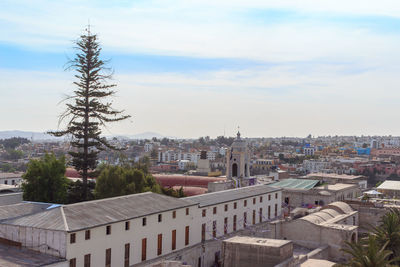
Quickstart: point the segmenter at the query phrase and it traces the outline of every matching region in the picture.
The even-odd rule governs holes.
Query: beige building
[[[348,175],[344,174],[324,173],[311,173],[304,177],[306,179],[316,179],[326,183],[333,184],[337,183],[356,184],[362,189],[366,189],[367,187],[367,179],[365,176],[361,175]]]
[[[377,187],[377,191],[383,194],[384,196],[392,198],[400,198],[400,181],[391,180],[387,180],[385,181]]]
[[[238,131],[237,137],[232,144],[230,149],[227,150],[226,159],[226,177],[229,179],[237,179],[242,180],[250,177],[250,151],[246,141],[242,139]]]
[[[339,250],[345,246],[345,241],[356,241],[358,238],[358,212],[354,210],[347,204],[343,202],[334,202],[324,207],[319,211],[295,220],[289,221],[282,221],[276,224],[277,238],[292,240],[296,244],[312,249],[314,249],[325,245],[329,246],[329,258],[339,261],[344,259],[344,254]]]
[[[320,181],[319,180],[297,179],[290,178],[270,185],[271,186],[280,188],[283,190],[282,197],[285,204],[292,209],[298,207],[302,207],[323,206],[331,203],[337,201],[349,200],[354,199],[361,195],[361,191],[357,184],[343,184],[343,183],[319,185]]]

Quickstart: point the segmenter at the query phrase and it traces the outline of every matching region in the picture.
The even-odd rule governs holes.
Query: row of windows
[[[130,261],[130,243],[125,244],[124,263],[124,267],[129,267]],[[142,238],[141,256],[141,260],[144,261],[147,259],[147,238]],[[162,245],[163,235],[158,233],[157,240],[157,256],[161,255],[163,249]],[[105,267],[111,267],[111,248],[107,248],[105,252]],[[172,230],[171,234],[172,236],[171,246],[171,250],[176,250],[176,230]],[[85,254],[84,257],[84,267],[91,267],[91,254]],[[189,245],[189,226],[185,226],[185,246]],[[72,258],[74,259],[70,259],[69,264],[70,267],[76,267],[76,258]]]
[[[206,209],[203,209],[202,212],[202,217],[206,217]],[[224,207],[224,211],[227,212],[228,210],[228,204],[225,204]],[[217,207],[213,207],[213,214],[217,214]],[[237,209],[237,202],[234,202],[233,204],[233,208],[236,209]],[[259,198],[259,202],[262,203],[263,201],[263,196],[260,196]],[[247,200],[244,200],[244,207],[247,207]],[[253,200],[253,204],[256,204],[256,199],[254,196]],[[275,193],[275,199],[279,198],[278,197],[278,193]],[[270,202],[271,198],[271,195],[268,195],[268,199]]]
[[[260,208],[258,214],[258,223],[268,220],[271,218],[271,206],[268,206],[267,213],[267,218],[263,218],[263,208]],[[206,223],[203,223],[201,227],[201,237],[202,241],[206,241]],[[217,236],[217,222],[215,219],[212,224],[212,238],[216,238]],[[228,234],[228,228],[230,228],[229,221],[228,217],[224,217],[224,234]],[[236,231],[237,229],[238,220],[237,219],[237,215],[234,215],[232,219],[232,231]],[[244,227],[248,226],[247,221],[247,212],[243,212],[243,227]],[[252,223],[253,225],[257,223],[256,218],[256,210],[253,210],[252,215]],[[275,208],[274,215],[276,218],[278,215],[278,204],[275,204]]]
[[[72,233],[70,236],[70,242],[71,244],[76,242],[76,233]],[[85,233],[85,240],[90,240],[90,230],[86,230]],[[106,235],[111,235],[111,225],[107,225],[109,226],[106,226]],[[129,230],[130,228],[130,221],[126,221],[125,224],[125,230]],[[147,222],[147,218],[145,217],[146,218],[142,218],[142,225],[145,226],[146,226]],[[158,222],[162,222],[162,214],[159,214],[158,217]],[[176,217],[176,211],[173,211],[172,214],[172,218],[175,219]],[[186,208],[185,213],[187,215],[189,215],[189,208]]]

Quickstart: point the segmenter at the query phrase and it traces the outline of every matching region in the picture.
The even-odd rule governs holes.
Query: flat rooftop
[[[326,260],[318,259],[307,259],[307,260],[299,266],[304,267],[331,267],[335,265],[337,263]]]
[[[337,179],[353,180],[362,179],[366,179],[364,176],[360,175],[348,175],[344,174],[338,175],[340,174],[322,173],[311,173],[307,175],[306,174],[306,178],[311,178],[316,177],[320,178]]]
[[[62,262],[67,260],[45,254],[36,252],[25,248],[19,248],[2,244],[0,244],[0,267],[32,267],[45,266],[56,263]]]
[[[352,188],[356,188],[359,187],[355,184],[351,184],[335,183],[337,184],[332,184],[324,185],[316,187],[314,188],[317,189],[333,191],[339,191],[348,189]]]
[[[249,244],[260,246],[273,247],[281,247],[289,244],[293,242],[289,240],[274,239],[262,238],[243,236],[234,236],[234,237],[224,240],[224,242],[232,243]]]
[[[382,184],[377,187],[377,189],[390,190],[400,190],[400,181],[388,180],[387,180],[382,183]]]
[[[22,172],[13,173],[7,172],[0,172],[0,179],[11,178],[21,178],[24,173]]]

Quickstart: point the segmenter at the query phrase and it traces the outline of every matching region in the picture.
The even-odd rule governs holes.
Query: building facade
[[[81,266],[87,267],[94,266],[131,266],[137,264],[144,264],[148,261],[173,255],[196,267],[200,261],[202,267],[214,261],[214,255],[208,253],[206,258],[200,254],[202,250],[193,250],[189,255],[190,248],[206,245],[207,241],[221,238],[252,225],[266,222],[281,215],[281,190],[264,185],[258,185],[179,199],[150,192],[60,206],[52,207],[44,211],[17,217],[0,218],[0,237],[8,241],[41,253],[55,256],[68,260],[70,267]]]

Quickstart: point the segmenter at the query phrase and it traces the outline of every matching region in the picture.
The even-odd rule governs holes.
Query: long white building
[[[201,249],[191,249],[205,244],[210,240],[219,239],[249,226],[268,221],[281,215],[281,190],[264,185],[246,187],[179,199],[150,192],[60,206],[50,207],[45,210],[32,212],[28,210],[15,217],[10,213],[0,216],[0,238],[19,246],[57,257],[64,260],[53,266],[82,266],[86,267],[95,266],[131,266],[137,264],[142,265],[151,260],[165,258],[171,255],[194,266],[209,266],[215,258],[209,256],[205,257]]]

